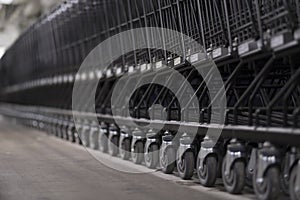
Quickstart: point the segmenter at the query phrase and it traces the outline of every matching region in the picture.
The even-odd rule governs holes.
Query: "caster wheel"
[[[80,135],[79,137],[79,133],[75,133],[75,139],[76,137],[75,141],[77,144],[82,145],[82,141]]]
[[[279,182],[280,180],[280,186],[281,190],[285,196],[289,196],[289,176],[284,176],[287,174],[283,173],[286,171],[286,167],[288,167],[288,165],[286,164],[290,163],[289,157],[287,154],[284,158],[283,162],[282,163],[280,177]]]
[[[153,169],[155,169],[157,167],[159,159],[159,148],[157,144],[152,144],[149,149],[150,150],[145,150],[148,152],[145,155],[145,164],[148,168]]]
[[[229,175],[225,175],[225,171],[227,163],[226,160],[226,155],[223,160],[222,169],[222,177],[225,188],[229,193],[234,194],[240,194],[242,191],[245,185],[245,164],[243,161],[239,160],[235,161],[233,164],[232,168],[230,169],[230,173]]]
[[[205,159],[203,165],[203,169],[200,169],[200,161],[198,158],[197,167],[197,171],[199,180],[202,185],[206,187],[213,187],[215,183],[217,178],[218,166],[217,160],[216,156],[212,155],[208,155]]]
[[[55,132],[55,136],[58,138],[60,138],[60,134],[58,130],[56,128]]]
[[[70,142],[75,143],[76,141],[75,136],[75,132],[71,130],[69,130],[68,133],[69,136],[68,137]]]
[[[256,195],[259,200],[273,200],[278,198],[280,193],[280,185],[279,181],[280,177],[279,169],[276,167],[270,167],[265,174],[264,181],[261,183],[257,183],[256,180],[256,172],[254,172],[253,183],[253,188]]]
[[[98,149],[99,148],[98,145],[98,133],[92,132],[90,135],[90,140],[89,138],[90,142],[90,148],[93,149]]]
[[[61,139],[63,139],[63,133],[64,135],[63,130],[62,128],[61,128],[60,127],[58,137]]]
[[[68,141],[70,140],[68,133],[66,131],[66,135],[65,140]]]
[[[107,153],[108,149],[108,144],[107,139],[108,141],[107,136],[103,136],[102,139],[99,140],[99,150],[103,153]]]
[[[59,134],[57,130],[55,129],[54,133],[55,137],[58,137],[59,139]]]
[[[177,164],[177,169],[180,177],[184,180],[190,180],[192,177],[194,173],[195,161],[195,160],[193,152],[189,151],[188,151],[186,152],[185,152],[180,161],[178,159]]]
[[[63,139],[67,141],[69,140],[68,131],[68,129],[65,129],[63,135]]]
[[[130,144],[130,139],[124,139],[123,143],[122,143],[119,152],[120,150],[120,157],[124,160],[129,160],[131,154],[130,150],[131,142]]]
[[[132,159],[133,163],[137,164],[141,164],[143,160],[144,155],[143,151],[144,147],[142,146],[144,146],[142,142],[140,141],[138,142],[137,142],[134,148],[134,152],[132,152]]]
[[[280,186],[281,190],[284,194],[285,196],[289,196],[289,179],[283,176],[285,175],[282,173],[281,172],[280,179]]]
[[[82,139],[82,134],[83,133],[79,132],[77,134],[76,140],[77,138],[77,143],[80,145],[84,144],[81,142],[83,142]]]
[[[165,174],[169,174],[173,173],[173,172],[175,168],[175,164],[176,158],[175,149],[170,147],[168,148],[167,148],[165,152],[161,153],[163,154],[160,161],[160,166],[162,170]]]
[[[296,190],[296,183],[297,175],[300,175],[296,173],[298,172],[298,168],[297,170],[298,166],[299,165],[297,165],[295,166],[294,166],[291,172],[290,179],[290,188],[289,186],[290,196],[291,200],[300,200],[300,196],[299,192],[294,191]]]
[[[59,132],[56,128],[55,130],[55,135],[58,139],[59,137]]]
[[[88,133],[87,131],[83,133],[82,136],[82,142],[85,147],[89,147],[89,131]]]
[[[109,142],[108,149],[108,153],[112,156],[117,156],[118,152],[118,144],[119,140],[118,136],[113,136]]]
[[[253,189],[253,182],[252,177],[248,177],[246,174],[245,181],[245,186],[249,187],[249,188]]]

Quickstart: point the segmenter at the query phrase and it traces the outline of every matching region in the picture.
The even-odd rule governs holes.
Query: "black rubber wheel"
[[[68,136],[68,140],[73,143],[75,142],[75,134],[74,136],[75,130],[74,132],[73,128],[69,128],[67,132]]]
[[[279,178],[280,180],[280,173],[278,168],[274,166],[267,169],[267,170],[265,174],[264,181],[261,183],[257,183],[256,180],[256,171],[254,172],[253,181],[253,188],[257,198],[260,200],[274,200],[278,198],[280,194],[280,183]]]
[[[108,149],[108,138],[106,137],[109,137],[105,135],[103,136],[101,137],[103,138],[99,138],[99,150],[103,153],[107,153]]]
[[[56,127],[56,128],[55,132],[56,130],[55,135],[56,137],[60,138],[60,134],[61,136],[59,128],[60,127]]]
[[[129,160],[131,154],[130,149],[131,144],[130,143],[130,139],[124,139],[120,147],[119,146],[120,157],[124,160]]]
[[[64,129],[61,127],[60,126],[59,133],[59,137],[60,139],[64,139]]]
[[[147,151],[147,153],[145,155],[145,160],[144,158],[145,164],[146,166],[151,169],[155,169],[157,167],[159,160],[159,148],[157,144],[152,144]]]
[[[67,142],[69,139],[68,130],[67,126],[64,130],[64,138]]]
[[[229,175],[225,175],[225,171],[227,163],[226,160],[226,155],[223,160],[222,169],[222,177],[225,189],[230,193],[233,194],[240,194],[242,191],[245,185],[245,164],[242,160],[238,160],[234,162],[232,168],[230,169],[230,173]]]
[[[55,127],[54,130],[54,135],[57,137],[59,137],[59,131],[57,127]]]
[[[297,194],[295,190],[296,188],[295,189],[296,185],[295,187],[297,176],[300,174],[297,174],[298,170],[297,167],[298,169],[298,165],[297,165],[295,166],[294,166],[291,172],[289,184],[289,191],[291,192],[289,192],[291,200],[300,200],[300,194]]]
[[[108,150],[109,154],[112,156],[117,156],[118,152],[118,148],[119,138],[118,136],[112,136],[111,140],[109,141]]]
[[[245,182],[245,186],[248,187],[252,189],[253,187],[253,183],[252,176],[248,175],[247,174],[246,172]]]
[[[96,149],[100,148],[99,147],[98,142],[99,140],[98,133],[92,132],[90,134],[90,140],[89,138],[90,142],[90,148],[95,150]]]
[[[78,132],[76,132],[75,135],[75,139],[77,144],[82,145],[82,141],[80,137]]]
[[[66,140],[69,141],[70,141],[70,137],[68,133],[68,130],[66,130]]]
[[[81,129],[77,132],[77,136],[76,139],[78,144],[80,145],[84,144],[82,142],[82,129]]]
[[[144,154],[143,149],[144,149],[143,145],[144,146],[142,142],[140,141],[139,141],[135,144],[134,151],[133,153],[132,151],[132,159],[133,163],[137,164],[141,164],[142,163],[144,158]]]
[[[55,136],[56,136],[56,130],[55,126],[52,125],[51,128],[51,134]]]
[[[82,142],[85,147],[89,147],[90,143],[89,142],[89,131],[87,131],[85,130],[82,134]]]
[[[280,178],[279,182],[280,180],[280,185],[281,189],[285,196],[289,196],[289,178],[284,177],[284,174],[282,173],[280,174]]]
[[[204,169],[200,169],[200,161],[198,157],[197,162],[197,172],[199,180],[202,185],[206,187],[213,187],[215,183],[217,178],[218,166],[217,159],[215,155],[208,155],[204,161],[203,168]]]
[[[195,163],[194,153],[190,151],[186,151],[183,155],[181,159],[181,161],[177,161],[177,170],[179,174],[180,177],[185,180],[190,180],[192,177],[194,173]]]
[[[174,170],[176,166],[176,156],[175,149],[171,147],[170,147],[166,149],[165,152],[162,153],[160,161],[160,166],[162,170],[165,174],[169,174],[173,173]]]
[[[288,167],[288,166],[290,162],[289,155],[286,155],[282,161],[280,177],[279,182],[280,180],[280,187],[282,191],[285,196],[289,196],[289,176],[286,177],[284,172],[286,167]]]

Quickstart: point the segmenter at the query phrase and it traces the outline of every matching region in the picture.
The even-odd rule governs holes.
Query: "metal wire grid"
[[[269,34],[275,35],[281,32],[293,32],[297,26],[294,15],[299,16],[299,1],[272,1],[241,1],[235,0],[225,1],[196,1],[176,0],[160,1],[121,0],[123,1],[80,1],[70,7],[63,5],[53,11],[53,13],[60,13],[53,17],[49,18],[45,21],[41,20],[24,34],[6,54],[2,61],[2,67],[7,68],[8,80],[4,85],[12,85],[33,79],[76,71],[82,60],[97,43],[115,34],[128,29],[150,26],[159,26],[179,31],[190,36],[201,43],[207,49],[214,49],[220,47],[233,47],[234,42],[242,43],[251,39],[255,40],[262,39],[261,35]],[[275,126],[283,124],[287,126],[298,123],[295,108],[299,108],[298,87],[296,83],[287,83],[288,78],[295,79],[296,74],[292,74],[288,69],[292,63],[281,66],[284,61],[279,59],[278,64],[274,64],[275,72],[262,73],[263,83],[258,83],[254,77],[270,65],[266,59],[240,64],[249,66],[238,75],[234,82],[229,82],[228,91],[229,99],[228,124],[250,124]],[[151,85],[152,89],[144,88],[140,93],[146,92],[154,100],[150,101],[139,96],[135,98],[147,101],[147,109],[151,104],[160,102],[170,109],[169,119],[178,119],[179,107],[170,91]],[[158,60],[171,59],[176,57],[168,52],[146,49],[148,50],[137,50],[121,59],[113,65],[137,65]],[[70,108],[70,93],[73,86],[66,84],[59,84],[48,88],[53,90],[53,97],[59,92],[64,98],[41,101],[46,105],[62,108]],[[113,83],[118,79],[113,78],[109,80],[103,79],[99,86],[99,92],[96,99],[99,106],[98,111],[102,113],[110,113],[108,98],[112,90]],[[162,34],[160,38],[153,38],[152,33],[146,33],[140,37],[135,36],[135,42],[142,44],[149,42],[161,42],[169,47],[180,50],[187,54],[183,44],[178,44],[172,35]],[[206,93],[202,92],[198,97],[202,97],[200,104],[203,111],[200,117],[201,123],[209,123],[209,100]],[[284,89],[287,84],[293,85],[293,89],[285,99],[289,103],[273,108],[280,98],[274,95]],[[205,85],[201,85],[200,76],[190,81],[199,80],[194,89],[205,89]],[[225,71],[221,72],[224,78],[234,74],[234,70]],[[258,90],[253,93],[248,89],[250,84],[254,86],[261,85]],[[133,101],[132,107],[144,105],[144,102]],[[137,117],[147,117],[148,113],[140,114],[130,113]],[[29,69],[21,76],[18,71],[25,68]],[[240,65],[235,62],[228,68],[234,68]],[[190,106],[188,110],[201,109]],[[26,103],[33,103],[29,96]],[[185,73],[192,74],[191,70],[186,69]],[[31,94],[39,95],[36,91]],[[104,99],[103,94],[108,94]]]

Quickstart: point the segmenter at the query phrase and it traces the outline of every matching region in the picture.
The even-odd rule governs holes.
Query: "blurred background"
[[[51,9],[61,3],[64,0],[0,0],[0,59],[5,51],[26,28],[36,21],[37,18],[45,13],[49,12]]]

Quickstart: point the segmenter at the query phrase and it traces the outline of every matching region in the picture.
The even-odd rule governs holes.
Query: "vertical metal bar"
[[[264,46],[264,43],[263,38],[264,40],[263,34],[262,21],[260,20],[262,20],[260,11],[260,7],[259,0],[254,0],[255,4],[257,18],[258,28],[259,34],[262,41],[262,45]]]
[[[180,10],[180,4],[179,0],[177,0],[177,9],[178,15],[179,27],[180,33],[183,33],[182,18]],[[181,40],[182,52],[183,58],[185,61],[186,57],[185,44],[184,39],[182,34],[181,36]]]
[[[130,1],[132,0],[127,0],[128,12],[130,22],[131,36],[133,44],[133,46],[136,46],[135,42],[135,38],[133,30],[134,26],[133,28],[133,23],[132,19],[133,21],[132,17],[131,6]],[[136,50],[133,51],[134,61],[135,65],[137,65],[137,59]]]
[[[197,0],[197,3],[199,15],[200,26],[202,39],[202,45],[205,51],[205,53],[207,49],[205,41],[204,25],[203,22],[203,13],[201,9],[200,0]]]
[[[231,50],[231,51],[233,50],[232,39],[230,28],[229,16],[228,11],[227,3],[226,1],[228,0],[223,0],[225,11],[225,16],[227,29],[228,39]]]
[[[146,42],[148,47],[150,46],[150,43],[149,30],[147,27],[148,27],[147,19],[147,15],[144,1],[146,0],[139,0],[142,1],[143,10],[144,14],[143,17],[146,30],[145,29],[146,33]],[[148,56],[149,64],[151,61],[151,50],[150,48],[147,48]]]

